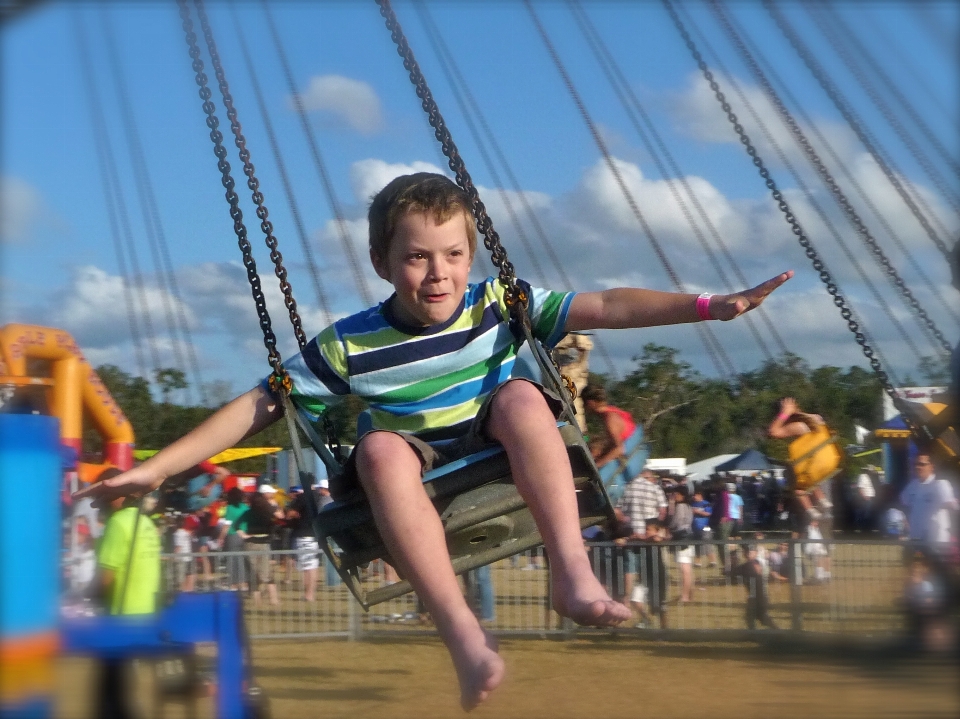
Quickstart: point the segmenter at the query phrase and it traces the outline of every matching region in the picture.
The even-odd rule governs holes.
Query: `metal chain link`
[[[945,243],[937,234],[917,205],[910,197],[900,180],[882,157],[865,130],[842,99],[838,90],[826,76],[816,59],[795,33],[778,8],[768,0],[761,0],[764,6],[812,74],[854,131],[927,234],[948,261],[950,257],[950,252]]]
[[[274,378],[286,377],[281,364],[281,358],[276,346],[277,342],[270,319],[252,251],[235,187],[235,182],[231,175],[231,168],[227,158],[227,151],[223,144],[223,135],[219,129],[219,121],[215,113],[216,107],[211,99],[212,93],[209,87],[197,39],[186,0],[177,0],[182,26],[185,33],[193,69],[195,73],[203,110],[206,115],[206,124],[210,130],[210,137],[214,144],[214,153],[218,161],[217,165],[222,175],[221,182],[226,191],[225,195],[230,207],[230,215],[234,223],[234,229],[242,255],[257,313],[265,347],[268,352],[268,360],[274,371]]]
[[[731,25],[721,4],[715,0],[711,0],[712,7],[743,58],[752,71],[783,120],[829,190],[887,275],[905,301],[918,316],[948,354],[953,350],[951,345],[907,286],[866,226],[795,120],[738,34]]]
[[[430,126],[435,129],[435,136],[448,160],[450,168],[455,174],[457,184],[468,194],[478,229],[484,237],[484,245],[491,254],[492,263],[498,268],[500,281],[508,290],[508,299],[512,307],[518,299],[525,304],[525,293],[517,286],[514,266],[510,262],[483,204],[448,129],[392,8],[389,0],[376,0],[398,52],[420,99],[423,110],[427,113]]]
[[[467,193],[478,229],[484,237],[484,245],[490,253],[493,264],[499,269],[499,281],[507,288],[505,298],[514,318],[528,327],[530,322],[526,309],[529,301],[527,294],[517,283],[514,267],[510,261],[483,203],[475,187],[424,77],[393,10],[389,0],[376,0],[398,52],[421,101],[421,105],[448,161],[450,169],[454,172],[457,184]],[[578,394],[573,380],[562,373],[552,353],[547,353],[573,400]]]
[[[889,377],[876,357],[847,303],[819,255],[797,220],[737,118],[692,39],[669,0],[661,0],[687,47],[750,157],[785,217],[791,229],[840,312],[847,325],[885,390],[899,409],[903,403],[897,395]],[[908,418],[904,416],[911,429],[917,431]]]
[[[256,213],[260,221],[260,226],[265,236],[265,242],[270,251],[270,255],[294,332],[301,351],[306,346],[307,340],[297,308],[287,271],[283,264],[283,258],[278,249],[278,241],[274,235],[272,222],[268,218],[268,213],[251,158],[232,98],[206,12],[202,0],[194,0],[202,30],[231,127],[247,179],[247,185],[252,194],[252,199],[257,208]]]

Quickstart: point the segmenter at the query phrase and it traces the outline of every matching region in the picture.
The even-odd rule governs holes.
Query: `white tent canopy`
[[[707,480],[714,471],[715,467],[725,462],[738,456],[738,452],[737,453],[722,454],[687,465],[686,470],[687,479],[698,482]]]

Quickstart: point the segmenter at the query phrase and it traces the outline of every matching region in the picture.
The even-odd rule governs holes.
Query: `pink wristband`
[[[713,319],[709,310],[710,300],[713,295],[709,293],[701,293],[696,300],[696,310],[700,319],[705,321]]]
[[[778,414],[777,419],[781,421],[785,421],[787,419],[792,416],[792,414],[788,412],[780,412],[782,413]]]

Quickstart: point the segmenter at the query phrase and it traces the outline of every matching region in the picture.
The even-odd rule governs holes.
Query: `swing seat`
[[[956,464],[960,455],[960,435],[955,427],[947,426],[936,435],[931,437],[933,445],[932,450],[940,461],[949,464]],[[918,427],[925,428],[932,424],[936,424],[936,418],[948,405],[937,402],[920,403],[905,402],[903,412],[909,414],[909,419]]]
[[[840,471],[844,455],[839,445],[839,438],[824,424],[809,432],[794,439],[788,447],[789,460],[788,464],[793,471],[795,489],[807,490],[836,476]]]
[[[643,427],[637,426],[633,433],[624,441],[624,453],[614,461],[609,462],[599,469],[599,474],[611,503],[616,506],[622,496],[626,487],[643,469],[649,456],[649,446],[644,442]]]
[[[543,544],[532,515],[513,484],[505,450],[495,446],[450,463],[425,474],[423,481],[427,493],[440,515],[455,573],[460,574]],[[330,503],[320,511],[315,522],[316,535],[321,547],[351,592],[364,609],[412,591],[410,584],[405,580],[369,591],[365,590],[360,572],[364,565],[379,558],[393,563],[375,525],[370,507],[365,498],[359,497]],[[572,467],[580,517],[580,527],[584,528],[613,519],[613,508],[578,428],[565,423],[559,427]]]

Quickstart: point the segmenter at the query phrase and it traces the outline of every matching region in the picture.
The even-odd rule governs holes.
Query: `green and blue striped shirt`
[[[390,312],[391,298],[375,307],[337,321],[308,343],[302,353],[284,362],[293,384],[292,399],[301,410],[314,419],[341,397],[352,393],[368,402],[373,428],[411,433],[426,441],[438,441],[463,436],[487,395],[510,376],[523,338],[522,330],[512,325],[505,299],[505,288],[494,277],[468,286],[458,310],[445,323],[424,327],[405,326]],[[530,297],[529,312],[534,336],[550,348],[562,339],[570,305],[575,293],[561,293],[535,288],[519,281]]]

